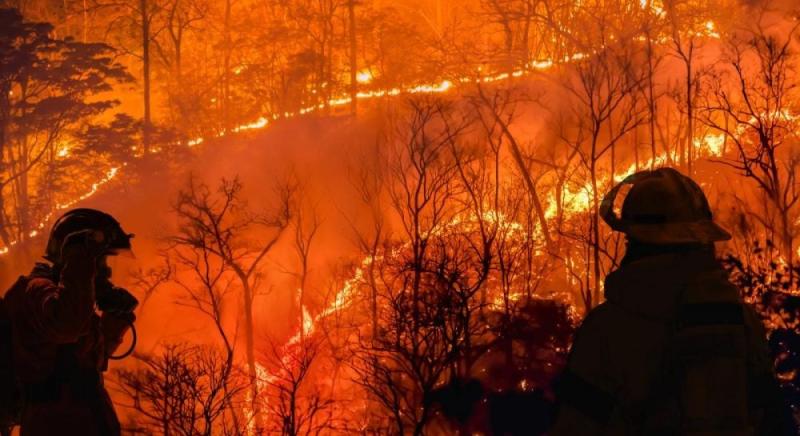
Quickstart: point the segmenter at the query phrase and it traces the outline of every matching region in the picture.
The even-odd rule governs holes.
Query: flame
[[[553,61],[550,59],[546,59],[544,60],[536,60],[531,62],[530,65],[531,68],[537,70],[543,70],[551,68],[553,65]]]
[[[454,84],[451,80],[442,80],[441,82],[429,84],[422,84],[403,89],[395,88],[358,92],[355,97],[360,100],[365,100],[399,95],[404,93],[409,94],[427,94],[444,93],[453,88]],[[458,83],[488,83],[521,77],[533,71],[550,69],[554,64],[554,59],[533,60],[526,68],[498,74],[479,77],[463,77],[458,79]],[[112,167],[103,179],[93,184],[88,192],[57,206],[41,220],[34,230],[41,230],[57,212],[73,205],[94,195],[100,187],[106,184],[116,177],[120,167]],[[232,129],[233,134],[249,130],[266,128],[272,120],[280,119],[280,114],[271,114]],[[579,208],[585,209],[589,204],[588,191],[584,190],[568,193],[567,197]],[[283,112],[283,118],[290,118],[307,114],[326,107],[325,102],[316,105],[302,108],[295,112]],[[331,98],[327,103],[327,107],[337,107],[350,104],[352,100],[349,96]],[[562,59],[564,63],[579,61],[587,57],[586,53],[577,52]],[[10,248],[18,244],[19,240],[13,240],[7,245],[0,248],[0,256],[9,253]],[[198,137],[187,141],[186,146],[191,147],[204,143],[207,139],[202,137]],[[661,8],[656,1],[642,0],[644,8],[646,3],[650,3],[650,8],[657,13],[661,13]],[[357,75],[357,80],[366,80],[367,74],[372,81],[371,70],[361,70]],[[714,23],[710,21],[706,23],[706,31],[711,32],[715,28]],[[552,207],[547,211],[550,217],[555,216],[554,202],[550,202]],[[234,69],[234,73],[239,74],[245,67],[240,65]],[[223,132],[215,137],[223,137],[227,134]],[[156,147],[152,152],[161,152]],[[64,158],[69,153],[68,148],[65,152]],[[719,37],[719,35],[713,36],[709,32],[708,36]],[[59,149],[59,156],[63,152]],[[136,146],[135,151],[140,149]]]
[[[34,237],[38,235],[42,229],[46,226],[56,213],[72,206],[81,201],[87,199],[97,193],[100,188],[114,179],[119,173],[120,167],[112,167],[106,172],[105,176],[98,181],[92,184],[90,189],[86,192],[73,199],[55,206],[54,210],[45,215],[41,221],[28,234],[29,237]],[[13,240],[8,244],[0,249],[0,255],[4,255],[9,253],[11,248],[18,244],[20,240]]]
[[[247,390],[245,394],[245,400],[243,408],[244,417],[247,424],[247,434],[252,435],[256,434],[255,417],[255,411],[252,404],[253,397],[250,390]],[[257,365],[257,369],[258,367],[261,365]]]
[[[265,127],[269,124],[269,119],[265,117],[262,117],[257,120],[251,123],[245,124],[234,128],[232,132],[240,132],[248,130],[257,129],[261,129]],[[200,138],[200,139],[202,143],[202,138]],[[223,136],[225,135],[220,135]]]
[[[303,306],[302,309],[303,318],[302,325],[302,331],[305,336],[313,331],[314,327],[314,322],[312,317],[309,312],[307,307]]]
[[[710,37],[718,39],[720,38],[720,34],[715,30],[715,23],[712,21],[707,21],[705,24],[705,29],[706,33],[705,34]]]
[[[726,139],[724,134],[720,134],[714,135],[707,136],[701,140],[697,137],[694,141],[694,145],[696,149],[710,156],[721,156],[723,151],[723,147]]]
[[[263,410],[268,406],[268,397],[261,395],[254,401],[251,389],[245,390],[245,401],[243,405],[243,412],[246,423],[248,435],[261,434],[256,427],[256,416],[254,404],[256,402],[261,402],[264,404],[257,408]],[[264,366],[256,362],[255,366],[256,374],[256,387],[258,392],[264,392],[268,386],[268,384],[272,382],[274,378]]]
[[[374,78],[371,71],[367,69],[368,70],[363,70],[359,71],[356,75],[356,81],[361,84],[367,84],[371,82]]]
[[[56,148],[57,152],[56,153],[57,157],[62,158],[68,157],[72,148],[72,145],[68,142],[63,142],[58,144],[57,143]]]

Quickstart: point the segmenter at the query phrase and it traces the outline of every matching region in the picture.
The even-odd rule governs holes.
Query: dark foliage
[[[476,366],[476,374],[466,379],[457,378],[432,393],[431,401],[453,425],[464,431],[498,435],[543,435],[551,423],[555,411],[552,388],[555,378],[566,363],[567,350],[574,331],[574,327],[566,305],[556,301],[530,298],[521,302],[511,314],[499,311],[490,313],[487,317],[494,337]]]
[[[7,245],[12,239],[25,240],[40,218],[50,212],[61,201],[55,194],[73,189],[91,175],[95,181],[99,175],[85,160],[72,151],[76,135],[79,131],[90,128],[120,102],[107,95],[119,86],[134,81],[124,66],[115,60],[116,50],[105,44],[80,42],[70,37],[58,38],[52,24],[26,21],[17,9],[0,9],[0,188],[13,187],[15,205],[12,216],[5,207],[9,199],[6,195],[0,198],[0,238]]]
[[[755,307],[767,328],[770,351],[775,360],[775,369],[787,400],[796,414],[800,411],[800,344],[800,265],[787,265],[781,261],[770,241],[763,246],[757,243],[745,256],[739,257],[729,255],[725,257],[724,264],[731,274],[731,281],[739,287],[745,299]]]

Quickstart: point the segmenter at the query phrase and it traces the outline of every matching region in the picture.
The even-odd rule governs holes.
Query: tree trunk
[[[88,26],[88,9],[87,0],[83,0],[82,4],[83,8],[82,13],[82,42],[88,42],[87,38]]]
[[[4,86],[0,91],[0,103],[3,103],[0,107],[0,164],[5,167],[10,164],[10,160],[6,156],[6,147],[7,133],[10,115],[10,106],[9,97],[10,86]],[[5,186],[5,181],[0,180],[0,237],[7,249],[11,241],[8,231],[8,223],[5,212],[5,198],[3,195],[3,189]]]
[[[694,130],[693,115],[693,94],[692,89],[693,87],[691,59],[686,59],[686,77],[687,99],[687,131],[685,157],[683,157],[686,168],[687,174],[690,178],[692,174],[692,154]]]
[[[307,333],[306,330],[305,290],[307,280],[307,276],[308,266],[307,256],[303,256],[302,264],[302,268],[300,282],[300,288],[298,298],[299,302],[300,322],[300,333],[301,341],[304,341]]]
[[[531,197],[538,220],[540,224],[546,247],[553,254],[556,248],[551,240],[548,223],[545,216],[544,208],[540,200],[534,183],[530,175],[523,156],[519,146],[509,130],[497,114],[494,114],[496,120],[500,125],[504,133],[507,138],[512,152],[512,156],[517,165]]]
[[[30,222],[29,180],[27,168],[29,163],[28,139],[24,136],[20,142],[20,150],[17,159],[17,164],[19,175],[15,181],[17,198],[18,239],[20,241],[26,240],[31,227]]]
[[[256,432],[261,431],[261,424],[260,409],[258,406],[258,396],[259,392],[254,347],[253,297],[253,293],[247,278],[239,276],[243,287],[243,301],[245,316],[245,345],[251,396],[251,408],[254,418]]]
[[[590,173],[592,189],[592,195],[591,202],[592,206],[591,219],[591,246],[593,282],[590,292],[588,311],[599,301],[600,267],[599,210],[599,205],[597,175],[597,145],[600,125],[596,123],[591,143],[590,168]]]
[[[598,192],[596,168],[596,159],[593,158],[591,165],[592,199],[592,252],[593,274],[593,282],[592,294],[590,298],[590,309],[599,302],[600,273],[601,275],[600,266],[599,214],[598,201]]]
[[[223,64],[222,87],[222,93],[223,131],[226,132],[231,128],[230,111],[230,71],[231,45],[230,28],[232,0],[226,0],[225,5],[224,31]]]
[[[374,341],[378,336],[378,293],[377,284],[375,278],[375,269],[374,264],[376,256],[375,250],[372,254],[372,260],[368,268],[368,278],[371,290],[371,304],[372,326],[372,337]]]
[[[635,136],[634,143],[634,170],[635,172],[639,172],[639,159],[640,161],[639,152],[639,128],[637,127],[634,131]]]
[[[653,163],[656,159],[656,142],[655,135],[656,113],[656,105],[654,87],[654,73],[653,58],[652,39],[648,31],[647,38],[648,47],[647,51],[648,57],[648,100],[650,116],[649,125],[650,141]],[[638,157],[637,159],[637,167],[638,165]]]
[[[176,81],[180,87],[182,84],[182,37],[180,37],[176,40],[175,47],[175,61]]]
[[[150,60],[150,25],[148,13],[148,0],[140,0],[140,7],[142,31],[142,51],[143,73],[143,92],[144,104],[143,127],[143,152],[146,156],[149,152],[151,141],[150,135],[151,133],[151,95],[150,72],[151,63]]]
[[[350,52],[350,80],[351,112],[354,116],[357,112],[357,51],[355,7],[355,0],[348,0],[349,24]]]

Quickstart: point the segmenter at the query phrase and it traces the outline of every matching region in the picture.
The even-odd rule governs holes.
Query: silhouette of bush
[[[743,255],[728,254],[722,261],[729,273],[731,281],[739,287],[745,300],[754,306],[761,317],[768,332],[768,344],[772,355],[775,360],[775,370],[786,399],[791,406],[796,416],[800,410],[800,351],[800,265],[790,265],[783,261],[770,241],[763,244],[757,243]]]
[[[487,312],[486,317],[492,336],[484,345],[484,350],[471,377],[454,379],[432,393],[430,400],[447,420],[463,432],[500,435],[543,435],[551,424],[555,410],[552,384],[565,365],[568,348],[574,331],[574,324],[567,305],[558,301],[534,298],[522,298],[511,311],[495,310]]]

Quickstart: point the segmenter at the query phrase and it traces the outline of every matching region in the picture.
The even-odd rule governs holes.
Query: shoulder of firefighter
[[[736,288],[728,282],[726,273],[714,260],[689,256],[664,255],[637,261],[610,274],[605,283],[606,301],[588,314],[576,334],[565,371],[557,386],[560,406],[551,435],[659,435],[663,434],[730,435],[796,435],[793,420],[775,379],[766,343],[765,331],[755,311],[742,301]]]

